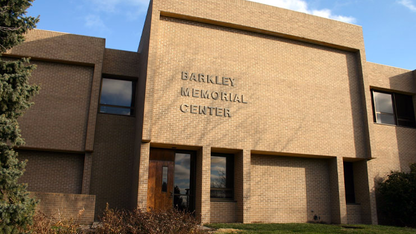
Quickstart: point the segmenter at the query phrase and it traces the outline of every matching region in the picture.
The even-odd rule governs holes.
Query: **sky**
[[[410,70],[416,70],[416,0],[252,0],[252,1],[315,15],[361,26],[363,30],[367,61]],[[28,8],[28,15],[35,16],[40,16],[40,21],[37,26],[38,29],[48,30],[97,37],[106,38],[106,48],[133,51],[137,51],[146,14],[149,0],[67,0],[63,1],[55,0],[35,0],[32,7]]]

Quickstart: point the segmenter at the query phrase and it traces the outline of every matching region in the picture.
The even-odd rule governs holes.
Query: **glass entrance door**
[[[173,203],[175,208],[182,211],[186,211],[193,212],[195,209],[194,205],[195,203],[195,186],[194,157],[193,153],[185,152],[176,152],[175,155],[175,160],[174,183],[174,199]]]

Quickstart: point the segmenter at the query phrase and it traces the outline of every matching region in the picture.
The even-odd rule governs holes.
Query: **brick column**
[[[361,214],[362,220],[361,220],[363,224],[370,224],[377,225],[378,221],[377,219],[377,215],[375,197],[374,179],[369,176],[370,165],[369,165],[368,161],[364,160],[362,161],[354,162],[353,166],[354,178],[355,191],[356,197],[356,202],[361,205]]]
[[[81,193],[84,194],[89,194],[90,192],[91,177],[92,163],[92,153],[88,152],[86,152],[84,158],[84,165],[82,183],[82,189]]]
[[[138,187],[137,204],[137,208],[140,209],[146,209],[147,207],[147,201],[148,179],[149,165],[150,147],[150,143],[142,143],[141,146],[140,159]]]
[[[347,224],[347,211],[345,193],[344,177],[343,164],[343,160],[340,156],[329,160],[329,166],[330,185],[331,199],[331,223],[338,223]]]
[[[87,129],[85,143],[85,151],[89,152],[93,151],[95,136],[96,124],[97,118],[99,97],[101,85],[102,69],[102,58],[99,63],[95,63],[94,69],[94,73],[92,83],[91,89],[90,104],[88,114]],[[104,56],[104,50],[105,44],[104,42],[102,49],[103,47],[101,58],[105,57]]]
[[[211,159],[211,147],[205,146],[200,150],[198,151],[197,160],[197,173],[196,178],[197,176],[196,199],[196,213],[202,224],[205,223],[210,223],[210,181]]]
[[[235,200],[237,201],[236,210],[236,216],[238,222],[247,223],[251,223],[250,216],[250,210],[251,206],[250,202],[251,194],[251,170],[250,172],[251,164],[251,152],[248,150],[243,150],[235,155]]]
[[[251,151],[247,150],[245,150],[241,153],[243,153],[243,223],[250,223],[251,221]]]

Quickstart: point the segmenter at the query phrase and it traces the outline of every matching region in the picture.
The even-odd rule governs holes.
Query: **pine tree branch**
[[[16,28],[17,27],[10,27],[4,26],[0,26],[0,31],[6,32],[11,31],[16,31],[22,29],[22,28],[21,26]]]

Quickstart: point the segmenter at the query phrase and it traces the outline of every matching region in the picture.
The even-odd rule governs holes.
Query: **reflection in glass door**
[[[195,209],[195,158],[193,153],[185,152],[176,152],[175,155],[174,180],[174,207],[179,210],[184,211],[193,212]]]

